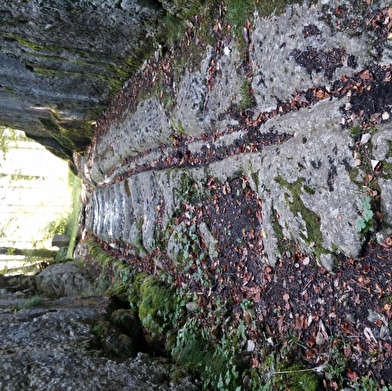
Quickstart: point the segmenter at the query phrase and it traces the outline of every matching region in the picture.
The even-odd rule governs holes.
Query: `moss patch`
[[[93,133],[93,127],[90,122],[81,120],[75,121],[64,126],[65,122],[56,111],[52,109],[49,118],[40,118],[41,122],[51,135],[57,141],[67,150],[71,151],[82,152],[89,143]]]
[[[354,138],[358,137],[362,134],[362,130],[361,126],[357,125],[358,126],[355,126],[349,129],[350,132],[352,137]]]
[[[323,237],[321,231],[321,226],[320,217],[314,212],[307,208],[300,197],[303,193],[304,190],[311,195],[314,190],[303,184],[304,180],[303,178],[298,178],[294,183],[287,182],[283,177],[279,176],[274,179],[280,186],[289,190],[292,194],[285,193],[285,200],[291,211],[294,215],[301,216],[305,224],[306,232],[301,232],[300,235],[306,244],[313,247],[314,253],[318,255],[329,252],[323,248]],[[292,198],[292,201],[289,199]]]
[[[285,389],[289,389],[292,391],[317,391],[320,386],[320,381],[317,375],[311,370],[306,368],[300,363],[296,363],[292,364],[282,364],[278,366],[278,373],[282,372],[276,376],[278,381],[285,385]]]
[[[392,179],[392,163],[386,162],[387,161],[382,161],[382,173],[381,177],[384,179],[388,180]]]
[[[140,301],[138,309],[139,318],[143,326],[149,335],[150,339],[146,335],[147,342],[155,347],[159,347],[160,341],[170,326],[169,318],[175,309],[175,290],[166,287],[159,279],[154,276],[148,276],[143,281],[140,287]]]
[[[386,141],[388,145],[388,150],[386,154],[386,158],[391,158],[392,156],[392,140],[386,140]]]

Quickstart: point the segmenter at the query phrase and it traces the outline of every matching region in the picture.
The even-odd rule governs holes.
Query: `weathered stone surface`
[[[1,326],[0,359],[0,388],[5,391],[56,390],[72,389],[85,390],[128,390],[132,389],[147,390],[195,390],[198,388],[185,378],[180,380],[178,384],[170,384],[168,366],[158,360],[152,360],[149,355],[139,353],[136,359],[129,358],[119,362],[101,356],[100,352],[89,347],[89,341],[94,339],[90,323],[105,317],[107,302],[103,299],[89,299],[69,299],[52,302],[46,302],[44,307],[24,310],[15,313],[13,308],[0,309]],[[124,357],[124,338],[130,338],[117,331],[108,324],[106,348],[111,347],[111,354],[122,354],[116,357]]]
[[[383,221],[389,230],[389,233],[392,228],[392,176],[392,156],[391,125],[386,125],[382,126],[379,126],[376,134],[372,137],[371,142],[373,146],[372,153],[373,151],[373,159],[380,161],[384,170],[385,174],[383,177],[378,179],[378,184],[380,188],[381,196],[381,210],[383,214]]]
[[[351,181],[350,173],[354,166],[352,147],[353,140],[348,130],[344,131],[340,128],[339,108],[345,103],[341,100],[321,102],[311,109],[306,109],[272,120],[261,126],[260,132],[293,133],[295,137],[280,145],[268,147],[261,152],[227,159],[210,165],[205,172],[196,169],[190,170],[191,175],[206,181],[209,175],[217,178],[224,182],[241,172],[246,174],[263,203],[263,228],[266,233],[264,244],[269,261],[273,266],[278,256],[277,247],[277,226],[272,224],[275,215],[279,215],[279,230],[286,237],[295,239],[307,253],[315,253],[324,266],[331,270],[333,261],[331,254],[342,253],[352,257],[358,256],[363,238],[355,227],[355,221],[360,216],[362,202],[366,195],[360,188]],[[181,192],[180,181],[171,179],[176,177],[173,173],[180,174],[181,170],[162,171],[152,171],[135,175],[126,180],[131,194],[123,196],[130,198],[133,224],[132,237],[122,239],[136,247],[148,248],[150,253],[154,248],[154,231],[153,222],[157,219],[156,202],[160,197],[165,197],[163,188],[170,188],[170,198],[176,192]],[[111,226],[122,224],[123,216],[127,209],[114,212],[116,201],[110,197],[110,187],[96,189],[93,194],[92,212],[90,215],[88,228],[103,238],[120,239],[109,234],[112,230]],[[168,254],[175,261],[181,251],[180,231],[175,228],[168,244]],[[99,231],[94,230],[95,222],[102,219],[101,210],[102,204],[109,209],[104,213],[109,223],[100,227]],[[105,203],[99,203],[95,194],[106,193]],[[165,210],[165,216],[170,217],[175,209]],[[119,183],[113,186],[125,188],[125,184]],[[161,187],[163,177],[166,185]]]
[[[28,136],[35,139],[63,158],[72,159],[72,151],[82,151],[90,141],[93,131],[93,123],[106,107],[111,97],[118,92],[126,78],[143,62],[143,56],[150,48],[152,36],[160,30],[159,20],[164,16],[164,11],[159,3],[155,1],[124,0],[115,4],[109,1],[52,1],[49,5],[39,0],[27,1],[5,1],[0,4],[1,19],[0,36],[2,49],[0,55],[1,68],[0,77],[0,125],[11,126],[25,131]]]
[[[364,68],[366,63],[373,60],[369,50],[371,38],[364,32],[355,36],[348,37],[347,33],[343,31],[333,31],[326,15],[321,14],[319,5],[314,4],[309,7],[296,5],[289,8],[287,12],[278,17],[264,18],[258,18],[251,39],[256,48],[251,53],[254,74],[252,85],[258,105],[261,111],[274,109],[279,101],[284,101],[290,98],[294,91],[305,90],[314,86],[322,86],[329,85],[331,81],[344,75],[348,76]],[[314,51],[314,58],[309,67],[301,66],[301,53]],[[326,68],[328,57],[336,57],[336,67]],[[308,30],[310,25],[314,29]]]
[[[34,293],[35,289],[35,279],[33,276],[23,275],[16,275],[6,276],[0,275],[0,289],[5,289],[11,292],[15,292],[19,291],[27,293]]]
[[[270,121],[267,126],[278,132],[294,133],[294,138],[279,146],[266,148],[263,153],[250,161],[248,174],[250,178],[257,178],[256,187],[266,208],[279,216],[279,223],[285,237],[294,238],[307,252],[312,251],[318,255],[321,261],[329,259],[328,254],[341,252],[349,257],[358,257],[363,239],[355,227],[355,220],[360,215],[362,200],[366,195],[351,181],[350,172],[354,165],[352,150],[353,140],[348,130],[341,130],[339,122],[339,107],[345,102],[337,101],[334,102],[320,102],[311,109],[291,114]],[[275,236],[268,232],[265,241]],[[318,118],[323,118],[324,125],[318,124]],[[327,269],[332,268],[327,260]],[[257,176],[252,176],[252,170]]]
[[[346,20],[347,28],[341,28],[333,9],[339,2],[328,4],[292,5],[282,15],[254,19],[249,53],[251,69],[247,74],[237,69],[239,51],[234,41],[222,40],[218,51],[207,47],[204,59],[192,71],[185,69],[174,97],[175,109],[164,110],[165,104],[157,97],[139,102],[136,112],[127,114],[126,119],[105,133],[94,147],[84,166],[85,176],[96,188],[93,192],[87,229],[103,238],[123,240],[138,249],[134,252],[141,256],[153,253],[158,229],[166,229],[181,205],[182,175],[187,175],[204,183],[211,177],[224,182],[245,174],[262,203],[262,222],[260,228],[264,235],[264,260],[273,265],[279,257],[278,240],[284,237],[295,240],[304,252],[316,255],[320,263],[331,271],[336,254],[358,257],[365,239],[364,232],[358,232],[355,221],[362,216],[367,189],[363,187],[369,165],[366,159],[358,167],[354,156],[355,140],[346,124],[352,120],[345,114],[354,101],[351,92],[344,97],[332,98],[331,89],[345,77],[359,77],[358,72],[376,62],[385,63],[389,59],[388,48],[383,53],[375,44],[375,32],[362,27],[360,17],[355,25]],[[181,133],[187,138],[181,154],[208,155],[205,151],[235,150],[249,132],[236,109],[245,108],[247,83],[251,85],[255,103],[248,111],[252,117],[247,119],[257,130],[256,138],[275,134],[278,143],[253,152],[251,144],[242,147],[244,152],[195,167],[177,168],[179,160],[173,159],[173,168],[153,170],[157,160],[169,160],[177,153],[170,142],[170,135]],[[382,175],[376,176],[381,193],[381,206],[385,228],[391,227],[390,179],[387,175],[391,161],[389,125],[381,125],[372,131],[372,155],[368,151],[366,158],[380,161],[384,167]],[[175,263],[181,250],[178,236],[183,227],[171,225],[168,253]],[[310,108],[300,108],[308,105],[306,94],[315,94],[320,86],[324,97]],[[163,200],[158,208],[163,209],[163,225],[156,227],[158,200]],[[114,227],[127,226],[129,235],[113,235]],[[130,171],[139,172],[114,185],[107,186],[121,175],[127,176]],[[293,96],[303,103],[285,112],[283,102],[293,106]],[[122,196],[110,197],[112,186],[120,190]],[[100,216],[104,204],[111,224]],[[200,135],[213,133],[215,139],[207,141]],[[130,163],[122,163],[127,154],[132,158]],[[269,118],[258,126],[258,119]],[[203,236],[198,226],[197,235]]]
[[[65,297],[65,296],[72,297],[80,296],[81,295],[86,296],[94,294],[95,290],[94,284],[83,269],[77,265],[74,261],[69,261],[69,262],[57,264],[49,266],[43,271],[37,275],[35,279],[37,290],[46,296],[54,298]]]
[[[145,348],[143,335],[137,315],[130,310],[118,310],[112,313],[110,322],[108,316],[110,310],[109,299],[102,297],[75,298],[65,297],[53,301],[43,298],[31,308],[33,291],[14,291],[15,285],[11,277],[0,276],[0,332],[2,337],[0,341],[0,389],[6,391],[23,391],[40,390],[44,391],[63,390],[124,390],[195,391],[199,389],[186,374],[172,382],[170,376],[172,367],[168,361],[163,359],[154,359],[147,354],[136,353]],[[75,271],[70,264],[65,264],[63,272],[57,274],[72,280],[75,276]],[[53,280],[49,280],[49,289],[42,290],[52,292]],[[22,290],[27,283],[26,277],[23,284],[19,284]],[[34,284],[34,276],[27,279]],[[56,274],[50,273],[53,278]],[[44,282],[41,278],[40,285]]]

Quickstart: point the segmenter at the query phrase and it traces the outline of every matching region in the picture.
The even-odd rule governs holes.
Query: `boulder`
[[[73,261],[63,263],[55,264],[49,266],[40,273],[35,278],[37,290],[45,296],[53,298],[84,296],[94,295],[94,285],[84,270]]]

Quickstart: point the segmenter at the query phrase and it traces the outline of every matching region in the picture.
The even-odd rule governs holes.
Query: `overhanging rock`
[[[55,0],[49,3],[35,0],[25,2],[4,0],[0,6],[1,21],[0,32],[1,47],[0,58],[1,67],[0,76],[0,125],[9,126],[25,131],[27,136],[33,138],[64,159],[71,160],[73,151],[82,152],[90,141],[93,134],[93,125],[107,106],[111,98],[120,91],[123,83],[140,65],[151,48],[153,40],[152,36],[160,32],[162,25],[158,22],[166,15],[159,2],[151,0],[142,1],[134,0],[125,0],[117,2],[91,0],[66,2]]]

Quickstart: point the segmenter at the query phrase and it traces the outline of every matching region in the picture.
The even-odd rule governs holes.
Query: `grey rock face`
[[[373,159],[380,161],[386,174],[378,180],[381,194],[381,212],[384,214],[383,221],[390,230],[392,227],[392,216],[391,212],[392,208],[392,166],[392,162],[391,125],[379,126],[379,131],[372,137],[371,142],[373,146]]]
[[[173,262],[177,260],[181,245],[179,237],[183,227],[170,223],[180,206],[181,176],[187,175],[204,183],[211,177],[223,182],[245,175],[262,203],[263,259],[274,266],[279,256],[278,239],[293,239],[304,252],[317,256],[320,264],[331,270],[337,254],[358,257],[366,236],[356,228],[356,222],[363,214],[363,202],[369,191],[363,185],[372,159],[379,160],[384,167],[382,175],[377,177],[381,195],[380,201],[385,228],[391,228],[391,146],[390,125],[381,125],[374,129],[367,154],[358,165],[358,157],[354,154],[355,140],[347,128],[346,107],[350,106],[351,94],[339,99],[328,97],[308,108],[299,107],[288,113],[277,108],[278,102],[288,102],[295,96],[306,101],[304,90],[314,94],[320,86],[326,95],[343,76],[351,77],[375,62],[374,35],[360,27],[340,29],[333,13],[327,18],[320,5],[292,5],[280,17],[256,18],[251,37],[250,59],[252,78],[236,70],[238,50],[233,40],[222,41],[218,52],[208,47],[199,68],[192,72],[186,69],[175,96],[175,109],[168,111],[158,97],[140,102],[136,111],[106,133],[85,159],[84,171],[87,179],[95,188],[91,200],[87,229],[105,240],[122,240],[132,245],[140,257],[154,252],[156,232],[170,226],[171,236],[166,249]],[[256,103],[249,111],[252,117],[246,120],[252,122],[266,114],[269,119],[257,127],[257,136],[274,135],[281,140],[290,135],[286,141],[252,151],[252,144],[243,146],[244,152],[198,167],[177,168],[175,162],[171,168],[154,170],[155,160],[172,157],[175,152],[169,141],[171,135],[180,132],[186,135],[186,152],[196,155],[227,148],[232,150],[247,137],[247,130],[239,115],[231,114],[246,101],[243,89],[244,83],[250,83]],[[143,171],[113,185],[119,175],[126,175],[131,170]],[[163,218],[163,225],[156,226],[158,199]],[[198,226],[197,235],[204,241],[209,228],[207,223],[204,232]],[[214,140],[206,141],[201,135],[214,133]],[[387,61],[389,49],[385,49],[380,61]],[[122,163],[127,154],[133,158],[131,164]],[[216,238],[208,236],[208,243],[214,243]],[[338,2],[329,2],[332,9]],[[113,146],[115,153],[108,149],[108,145]],[[144,112],[144,107],[153,110]]]
[[[82,295],[86,296],[94,294],[94,285],[85,272],[74,262],[70,261],[71,262],[62,263],[49,266],[42,272],[37,275],[35,279],[37,290],[47,297],[55,298],[66,297],[74,297]]]
[[[0,388],[5,391],[25,391],[38,390],[46,391],[73,389],[82,390],[147,390],[198,390],[186,377],[177,384],[170,384],[168,373],[168,366],[158,360],[152,360],[149,355],[139,353],[135,359],[129,358],[119,362],[100,356],[99,351],[90,350],[89,341],[94,338],[91,329],[91,322],[104,316],[107,303],[102,299],[70,299],[46,303],[45,307],[25,310],[16,313],[11,309],[0,309],[1,328],[0,357]],[[109,331],[111,338],[110,344],[118,344],[118,351],[124,352],[124,336],[113,330]]]
[[[162,359],[153,359],[149,355],[137,352],[143,345],[144,338],[141,332],[141,327],[132,311],[118,310],[112,313],[112,323],[108,318],[109,299],[100,297],[76,298],[65,297],[52,301],[44,299],[39,306],[27,309],[28,295],[24,292],[11,290],[16,287],[8,277],[0,278],[0,332],[2,337],[0,341],[0,389],[6,391],[96,390],[109,391],[125,390],[195,391],[199,390],[185,374],[173,384],[170,379],[170,364]],[[68,270],[64,270],[56,276],[72,280],[76,273],[70,265],[66,265]],[[48,291],[52,293],[54,280],[48,279],[49,285]],[[52,279],[57,274],[51,272]],[[41,277],[40,285],[44,282]]]
[[[260,111],[274,109],[278,101],[284,101],[290,98],[294,91],[305,90],[314,86],[329,85],[333,79],[337,79],[343,75],[351,75],[357,70],[363,69],[366,63],[372,60],[369,53],[370,37],[362,35],[348,37],[346,32],[334,32],[328,24],[326,18],[320,15],[320,5],[304,6],[295,5],[288,9],[286,13],[278,17],[258,18],[252,37],[252,42],[255,46],[255,50],[251,54],[254,76],[252,84]],[[304,53],[313,53],[313,63],[306,67],[302,65],[301,59]],[[323,63],[336,55],[336,67],[324,68]],[[334,3],[338,6],[337,2],[330,2],[332,8]]]
[[[349,131],[341,131],[339,124],[339,107],[345,102],[337,101],[334,102],[321,102],[309,110],[284,116],[270,121],[267,125],[278,132],[282,131],[294,133],[294,138],[279,146],[267,148],[261,155],[252,159],[248,174],[252,179],[252,171],[257,173],[258,183],[254,183],[264,203],[274,214],[279,216],[279,222],[284,236],[294,238],[307,251],[311,250],[319,256],[340,251],[347,256],[357,257],[363,240],[355,227],[355,221],[361,210],[362,200],[365,196],[350,178],[350,171],[354,167],[353,154],[350,148],[354,143]],[[316,118],[322,118],[326,125],[320,127]],[[268,235],[267,240],[275,235]]]
[[[33,138],[64,158],[72,159],[72,151],[82,151],[90,141],[93,130],[93,123],[105,108],[113,94],[117,93],[126,79],[143,61],[142,53],[148,52],[151,41],[151,36],[159,31],[158,19],[163,17],[164,11],[157,1],[124,0],[116,3],[109,1],[78,1],[66,2],[55,0],[49,4],[36,0],[26,2],[4,0],[0,6],[2,20],[0,31],[1,46],[0,61],[2,65],[0,76],[0,125],[11,126],[25,131],[28,136]]]

